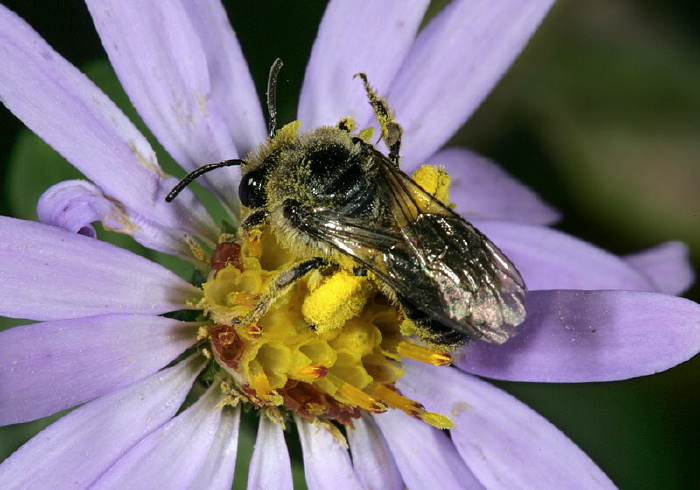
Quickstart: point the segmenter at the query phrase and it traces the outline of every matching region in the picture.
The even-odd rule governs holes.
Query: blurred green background
[[[621,255],[673,239],[688,242],[696,270],[700,270],[700,29],[700,3],[677,0],[559,0],[528,47],[496,89],[452,142],[470,147],[496,160],[564,213],[560,228]],[[573,385],[498,383],[550,419],[584,449],[621,488],[698,488],[700,477],[700,359],[696,359],[656,376],[614,383]],[[261,95],[264,91],[270,63],[278,56],[285,60],[278,96],[281,122],[292,120],[304,70],[325,1],[226,2],[231,18]],[[83,3],[77,0],[59,2],[15,0],[2,2],[25,18],[57,51],[89,73],[131,115],[134,111],[113,84],[100,43]],[[2,107],[0,113],[0,169],[3,173],[0,195],[0,213],[33,220],[37,196],[49,185],[70,176],[69,166],[41,166],[55,158]],[[0,430],[0,459],[5,457],[42,425],[41,421]],[[686,296],[700,302],[700,288],[695,286]],[[15,166],[9,176],[6,172],[11,158]]]

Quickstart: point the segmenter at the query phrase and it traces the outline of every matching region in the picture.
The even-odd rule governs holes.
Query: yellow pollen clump
[[[237,245],[227,242],[215,250],[216,264],[203,286],[203,298],[199,305],[211,322],[207,332],[200,332],[200,338],[209,338],[210,350],[224,380],[228,397],[250,403],[259,408],[286,409],[310,421],[334,421],[350,426],[363,410],[378,414],[394,407],[439,428],[449,427],[451,422],[448,417],[425,411],[422,406],[398,393],[393,384],[404,374],[400,360],[405,357],[436,365],[446,365],[452,360],[448,354],[417,344],[401,332],[405,317],[400,308],[383,294],[371,275],[359,277],[343,266],[308,273],[292,285],[271,295],[269,289],[279,274],[289,270],[299,260],[282,249],[271,234],[263,229],[253,233]],[[260,309],[260,301],[269,301],[262,313],[247,325],[243,319],[255,309]]]
[[[426,164],[418,168],[412,175],[412,179],[417,183],[428,193],[447,206],[449,206],[449,195],[450,177],[445,169],[432,165]]]
[[[376,286],[365,276],[356,276],[351,272],[341,270],[326,279],[305,298],[302,308],[302,312],[305,318],[310,324],[315,326],[316,331],[321,333],[340,328],[350,319],[358,315],[370,297],[376,293]]]
[[[374,135],[374,127],[370,126],[370,127],[360,130],[358,136],[364,141],[369,143],[372,139]]]

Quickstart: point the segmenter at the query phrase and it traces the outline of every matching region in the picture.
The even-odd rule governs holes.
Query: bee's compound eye
[[[263,207],[266,203],[266,197],[264,188],[266,180],[266,173],[264,169],[258,168],[247,173],[243,176],[239,186],[239,197],[242,204],[247,207],[255,209]]]

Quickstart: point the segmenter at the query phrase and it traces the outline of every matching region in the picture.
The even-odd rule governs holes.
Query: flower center
[[[308,420],[333,420],[349,426],[364,411],[379,413],[391,408],[397,408],[438,428],[450,428],[453,424],[447,416],[427,411],[418,403],[400,394],[394,384],[404,373],[401,364],[402,358],[409,358],[435,365],[448,365],[453,360],[449,354],[418,343],[410,336],[415,329],[398,306],[383,294],[371,274],[359,275],[343,267],[314,270],[284,289],[269,295],[270,289],[278,275],[294,267],[296,259],[283,249],[264,227],[231,242],[225,235],[211,256],[212,271],[203,286],[204,296],[199,306],[213,323],[200,334],[210,341],[212,354],[224,376],[228,377],[227,391],[236,399],[251,403],[257,407],[283,407]],[[245,324],[240,321],[262,301],[271,301],[269,309],[254,323]]]

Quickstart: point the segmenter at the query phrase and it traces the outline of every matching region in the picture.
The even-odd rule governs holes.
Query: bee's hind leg
[[[361,79],[365,88],[369,101],[372,106],[375,116],[381,128],[383,138],[389,150],[389,159],[397,166],[399,166],[401,141],[403,130],[396,120],[385,99],[377,94],[375,90],[369,83],[367,77],[364,73],[359,73],[355,75]]]

